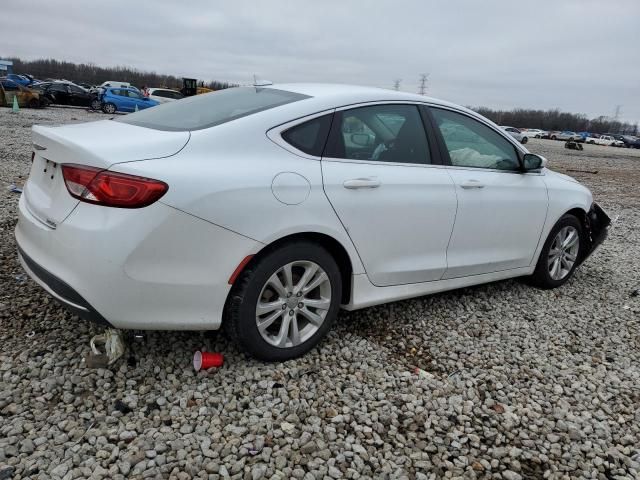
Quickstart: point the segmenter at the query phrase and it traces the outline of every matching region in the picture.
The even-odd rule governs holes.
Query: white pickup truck
[[[593,144],[609,146],[614,146],[618,147],[620,146],[624,146],[624,142],[617,140],[611,136],[606,135],[602,135],[598,137],[587,137],[585,140],[586,143]]]

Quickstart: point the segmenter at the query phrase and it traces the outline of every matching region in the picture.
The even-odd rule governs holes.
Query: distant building
[[[12,61],[4,60],[0,60],[0,75],[4,76],[5,75],[13,73],[13,63]]]

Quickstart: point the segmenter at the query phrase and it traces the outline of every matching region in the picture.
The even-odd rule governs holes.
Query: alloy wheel
[[[559,230],[554,239],[549,250],[548,259],[548,269],[550,277],[556,281],[564,279],[571,271],[577,259],[580,241],[578,230],[572,226],[566,226]]]
[[[256,307],[256,323],[259,333],[266,342],[278,348],[287,348],[294,347],[303,343],[312,337],[322,325],[331,305],[331,285],[328,274],[317,264],[311,261],[295,261],[285,265],[276,271],[266,282],[261,291]]]

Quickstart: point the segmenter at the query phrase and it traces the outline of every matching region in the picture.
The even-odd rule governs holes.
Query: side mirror
[[[547,162],[546,158],[536,154],[526,153],[523,158],[523,167],[526,172],[532,171],[538,171],[547,166]]]

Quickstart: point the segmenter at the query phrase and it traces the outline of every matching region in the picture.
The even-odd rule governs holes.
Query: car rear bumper
[[[54,229],[44,224],[30,213],[23,194],[19,203],[19,219],[15,233],[21,262],[25,270],[40,286],[79,316],[114,328],[152,330],[212,330],[220,327],[225,303],[230,287],[227,281],[242,259],[260,249],[260,243],[158,202],[143,209],[118,209],[81,203]]]
[[[26,273],[52,296],[69,310],[80,317],[106,327],[114,327],[99,313],[77,292],[65,282],[43,268],[18,248],[18,257],[21,264]]]

